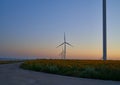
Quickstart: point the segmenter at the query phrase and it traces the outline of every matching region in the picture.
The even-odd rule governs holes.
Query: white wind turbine
[[[66,37],[64,32],[64,42],[58,46],[57,47],[57,48],[63,45],[64,45],[63,54],[62,52],[63,56],[63,59],[66,59],[66,45],[73,46],[67,42],[66,41]]]

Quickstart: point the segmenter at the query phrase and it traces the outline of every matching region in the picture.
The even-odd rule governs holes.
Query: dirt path
[[[0,85],[120,85],[120,82],[114,81],[109,81],[99,80],[89,79],[77,78],[62,76],[49,74],[40,72],[36,72],[27,70],[20,69],[19,67],[20,63],[15,63],[17,64],[8,64],[0,65]]]

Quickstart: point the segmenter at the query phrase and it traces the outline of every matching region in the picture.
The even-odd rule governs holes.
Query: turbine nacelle
[[[69,46],[73,47],[70,43],[66,42],[65,42],[61,44],[56,47],[57,48],[65,44],[69,45]]]

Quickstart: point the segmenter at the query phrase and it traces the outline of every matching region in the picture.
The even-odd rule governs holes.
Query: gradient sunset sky
[[[67,47],[67,58],[80,59],[102,59],[102,0],[0,0],[0,57],[6,57],[27,58],[61,58],[59,55],[61,51],[62,48],[56,48],[56,45],[57,46],[63,42],[64,33],[65,31],[66,35],[67,41],[73,45],[73,47]],[[107,23],[108,51],[108,59],[120,59],[120,0],[107,0]]]

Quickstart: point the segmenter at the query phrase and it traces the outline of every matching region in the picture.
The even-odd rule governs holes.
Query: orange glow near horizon
[[[60,59],[62,57],[59,55],[62,50],[61,46],[60,48],[56,48],[54,43],[50,43],[52,44],[44,45],[44,44],[39,46],[38,44],[34,45],[33,46],[28,44],[26,46],[26,44],[22,46],[20,45],[12,45],[5,47],[4,45],[4,49],[0,50],[0,51],[3,57],[4,56],[31,56],[29,57],[35,56],[39,58],[54,58],[58,59],[56,58]],[[72,47],[67,46],[67,57],[65,58],[70,59],[102,59],[102,49],[101,47],[103,46],[99,46],[99,50],[97,47],[98,47],[97,43],[96,45],[91,45],[83,44],[81,45],[77,44],[79,45],[75,44],[77,45],[73,44],[75,45]],[[108,55],[107,59],[120,59],[120,51],[119,46],[115,45],[116,46],[112,45],[108,45]]]
[[[30,57],[35,56],[37,56],[39,58],[54,58],[58,59],[56,58],[60,59],[62,57],[59,55],[61,51],[61,48],[44,49],[36,48],[26,48],[22,49],[24,48],[19,49],[21,48],[17,49],[13,48],[11,49],[4,50],[3,55],[7,55],[6,54],[10,56],[32,56]],[[75,47],[75,48],[68,47],[67,50],[67,57],[65,58],[70,59],[102,59],[102,49],[97,50],[95,49],[83,49],[79,50],[81,49]],[[114,50],[108,49],[108,59],[120,59],[120,55],[119,51],[120,53],[119,49]]]

